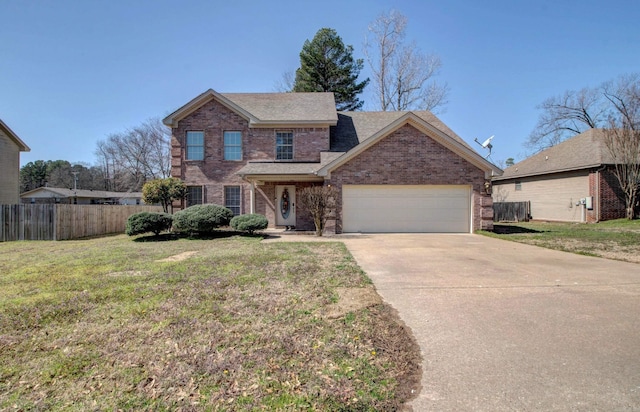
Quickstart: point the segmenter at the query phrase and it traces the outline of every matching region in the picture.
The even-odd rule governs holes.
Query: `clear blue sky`
[[[573,0],[393,1],[389,0],[183,1],[0,0],[0,116],[33,151],[21,155],[21,164],[40,159],[95,162],[96,142],[156,116],[162,118],[208,88],[221,92],[272,92],[284,72],[298,68],[301,45],[323,27],[335,28],[345,43],[355,46],[355,57],[363,57],[362,45],[368,24],[380,13],[395,7],[409,18],[408,35],[423,51],[439,54],[444,64],[439,79],[451,86],[450,102],[440,118],[475,148],[474,138],[483,139],[495,134],[492,160],[499,161],[511,157],[521,160],[526,155],[523,143],[535,125],[539,113],[535,107],[545,99],[568,90],[597,85],[620,74],[640,71],[640,2],[636,0]],[[365,91],[365,110],[373,108],[374,97]],[[366,67],[362,77],[370,75]]]

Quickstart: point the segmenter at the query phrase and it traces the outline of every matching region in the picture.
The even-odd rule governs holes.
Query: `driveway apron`
[[[412,330],[422,350],[423,362],[422,389],[410,405],[416,411],[607,411],[640,410],[640,265],[571,254],[474,235],[394,234],[346,236],[342,239],[358,263],[373,281],[383,299],[397,309],[401,318]]]

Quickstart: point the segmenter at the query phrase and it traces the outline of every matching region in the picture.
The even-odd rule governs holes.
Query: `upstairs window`
[[[186,160],[204,160],[204,131],[187,131],[186,140]]]
[[[277,131],[276,134],[276,160],[293,160],[293,132],[289,131]]]
[[[224,131],[224,160],[230,160],[237,161],[242,160],[242,135],[240,131]]]
[[[515,190],[517,191],[521,191],[522,189],[522,182],[520,181],[515,181]]]
[[[203,202],[203,193],[202,186],[187,186],[187,195],[186,199],[187,203],[187,207],[195,205],[202,204]]]

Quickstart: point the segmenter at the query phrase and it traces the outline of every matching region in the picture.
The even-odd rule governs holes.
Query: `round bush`
[[[268,224],[268,220],[264,215],[258,214],[247,214],[233,217],[230,222],[230,226],[235,230],[240,231],[245,231],[251,234],[258,230],[262,230],[267,228]]]
[[[125,233],[130,236],[151,232],[157,235],[163,231],[168,231],[172,225],[172,216],[166,213],[144,212],[139,212],[128,217],[126,224]]]
[[[197,233],[203,234],[212,232],[217,228],[228,225],[234,213],[229,209],[219,205],[211,204],[193,205],[192,206],[177,212],[173,216],[173,230],[178,232]]]

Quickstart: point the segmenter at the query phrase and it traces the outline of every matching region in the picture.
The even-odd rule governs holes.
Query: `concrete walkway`
[[[399,234],[336,237],[328,239],[343,241],[361,266],[371,278],[382,297],[399,311],[400,316],[413,331],[422,350],[424,369],[421,393],[410,405],[417,411],[613,411],[640,410],[640,265],[570,254],[474,235],[418,235]]]

